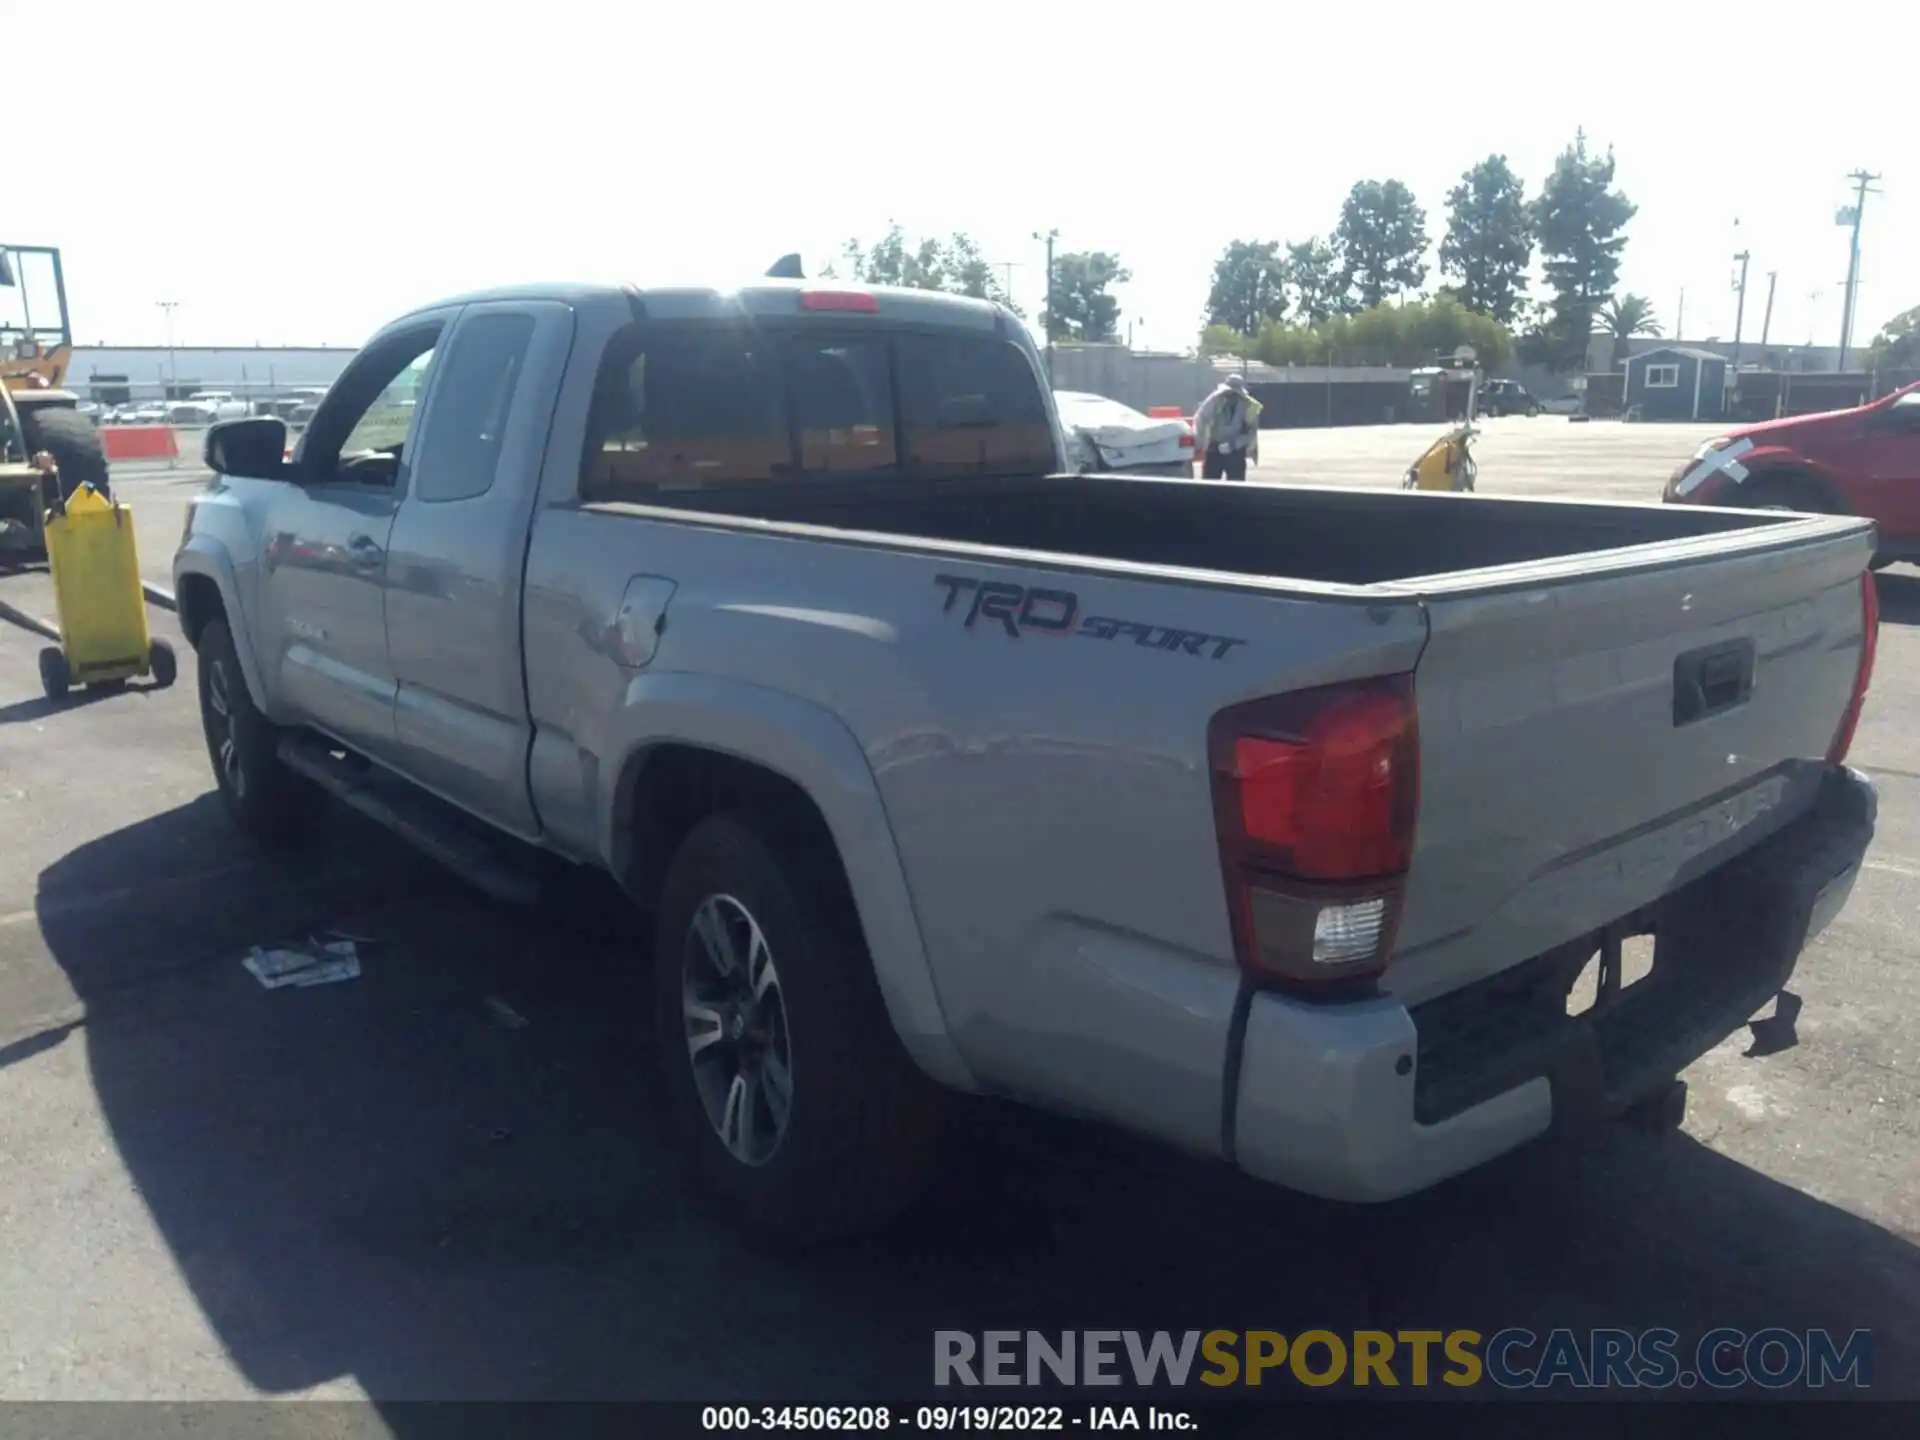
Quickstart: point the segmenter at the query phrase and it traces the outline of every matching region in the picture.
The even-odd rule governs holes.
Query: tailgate
[[[1823,760],[1850,699],[1863,637],[1860,582],[1875,543],[1868,522],[1810,520],[1534,565],[1414,581],[1430,611],[1430,640],[1416,668],[1421,777],[1418,829],[1396,957],[1385,983],[1410,1005],[1531,957],[1623,917],[1758,841],[1811,803]]]

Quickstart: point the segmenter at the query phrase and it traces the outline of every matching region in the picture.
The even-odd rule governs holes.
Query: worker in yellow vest
[[[1263,406],[1248,393],[1244,377],[1234,373],[1201,402],[1194,416],[1195,440],[1202,457],[1202,479],[1246,480],[1248,462],[1258,460],[1258,418]]]

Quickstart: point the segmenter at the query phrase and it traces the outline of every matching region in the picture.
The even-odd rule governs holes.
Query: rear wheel
[[[155,639],[151,643],[149,649],[149,669],[156,687],[162,689],[171,687],[177,677],[177,657],[171,645],[167,641]]]
[[[296,842],[312,835],[324,808],[325,794],[315,784],[285,766],[277,754],[279,730],[258,711],[251,700],[231,636],[224,619],[208,622],[199,639],[199,696],[206,741],[220,796],[237,827],[271,844]]]
[[[905,1054],[887,1014],[843,879],[816,839],[749,813],[704,819],[685,839],[670,866],[657,911],[653,977],[657,1041],[678,1131],[698,1179],[755,1239],[784,1246],[819,1241],[874,1225],[904,1207],[932,1166],[938,1111],[938,1093]]]
[[[110,497],[108,464],[102,439],[91,420],[74,409],[54,406],[22,406],[21,421],[30,455],[43,450],[51,454],[58,468],[62,499],[68,498],[83,483],[91,484],[103,495]]]
[[[71,684],[71,671],[63,650],[57,647],[45,647],[39,653],[38,662],[43,691],[48,699],[56,701],[63,699],[68,694]]]

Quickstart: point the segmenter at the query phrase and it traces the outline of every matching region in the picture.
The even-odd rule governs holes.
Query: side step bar
[[[310,779],[345,804],[387,828],[488,895],[507,904],[530,906],[537,902],[542,888],[541,853],[505,837],[496,837],[457,810],[323,738],[296,731],[282,736],[276,748],[280,759],[293,770]]]

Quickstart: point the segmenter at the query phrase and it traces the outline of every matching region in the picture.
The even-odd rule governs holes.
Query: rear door
[[[1808,520],[1665,546],[1662,562],[1590,556],[1405,586],[1425,590],[1431,634],[1416,671],[1421,781],[1416,849],[1390,987],[1411,1004],[1513,964],[1624,917],[1792,814],[1806,801],[1851,695],[1863,635],[1860,580],[1871,550],[1867,525]]]
[[[410,777],[452,801],[511,831],[530,836],[539,829],[528,792],[526,766],[531,734],[523,678],[521,589],[528,528],[550,419],[573,332],[573,311],[558,302],[494,302],[467,307],[446,340],[438,381],[414,443],[408,492],[394,521],[385,576],[385,626],[396,687],[394,718],[398,762]]]

